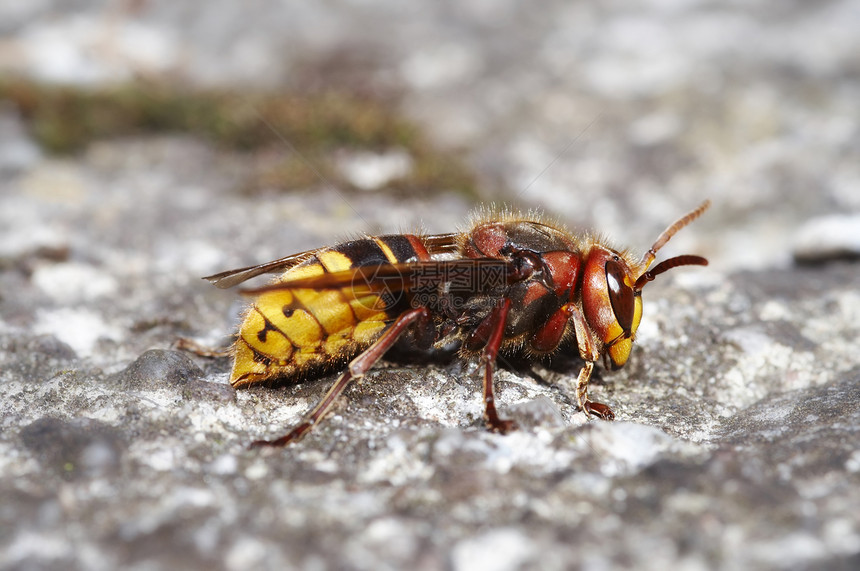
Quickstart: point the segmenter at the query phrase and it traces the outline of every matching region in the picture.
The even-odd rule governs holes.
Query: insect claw
[[[608,405],[592,401],[586,401],[583,406],[584,411],[590,418],[592,415],[605,420],[610,421],[615,419],[615,414]]]
[[[287,434],[274,440],[258,440],[254,441],[249,445],[249,449],[252,449],[264,447],[283,447],[292,442],[296,442],[301,439],[308,430],[312,427],[312,423],[306,421],[294,428]]]
[[[249,449],[254,449],[266,447],[282,447],[286,445],[290,440],[286,440],[285,441],[283,437],[275,440],[260,440],[252,441],[248,446]]]
[[[232,355],[232,351],[229,347],[219,349],[205,346],[192,339],[184,337],[178,337],[173,345],[175,349],[192,353],[201,357],[212,358],[217,358],[228,357]]]
[[[490,431],[504,435],[514,431],[519,430],[519,426],[516,421],[507,419],[501,419],[497,417],[494,420],[486,419],[486,425]]]

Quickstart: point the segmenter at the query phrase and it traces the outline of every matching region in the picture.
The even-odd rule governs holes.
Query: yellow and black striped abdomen
[[[346,284],[342,287],[318,289],[308,286],[308,279],[330,273],[341,272],[363,266],[403,263],[430,259],[420,239],[411,235],[392,235],[355,240],[317,251],[299,264],[285,271],[275,283],[283,287],[260,294],[248,311],[241,326],[235,348],[235,359],[230,381],[236,388],[280,379],[290,379],[313,371],[340,364],[372,344],[397,316],[381,295],[358,287],[362,284]],[[290,288],[288,283],[302,279],[303,287]]]

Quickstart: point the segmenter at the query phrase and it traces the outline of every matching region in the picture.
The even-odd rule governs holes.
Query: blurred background
[[[860,257],[860,7],[856,0],[549,0],[329,1],[0,0],[0,392],[0,568],[209,568],[258,568],[271,556],[284,567],[514,569],[538,562],[554,567],[727,568],[857,568],[858,538],[857,370],[856,340],[860,315],[856,264],[825,265],[829,260]],[[228,342],[244,302],[234,291],[218,291],[199,277],[330,244],[361,233],[446,232],[466,227],[469,214],[482,204],[540,210],[578,232],[592,229],[641,254],[670,222],[708,198],[713,207],[669,243],[660,256],[693,253],[709,257],[711,266],[668,273],[651,289],[631,365],[596,384],[620,414],[617,423],[586,423],[556,385],[502,370],[501,402],[550,407],[560,421],[504,439],[484,433],[468,369],[399,368],[352,392],[346,413],[286,456],[260,457],[244,444],[291,423],[321,395],[327,383],[307,383],[282,391],[230,391],[224,363],[204,362],[167,350],[181,334],[215,346]]]
[[[213,213],[236,195],[248,198],[233,216],[221,216],[219,236],[205,239],[219,251],[238,241],[246,259],[261,259],[332,239],[326,224],[308,241],[272,228],[286,216],[257,212],[298,211],[313,202],[344,232],[389,231],[421,224],[431,231],[449,231],[480,201],[541,208],[574,227],[594,227],[623,243],[643,250],[666,223],[709,196],[714,211],[677,240],[710,256],[722,268],[785,266],[790,261],[797,230],[812,217],[860,210],[858,135],[859,5],[850,0],[816,2],[661,0],[597,2],[432,2],[405,6],[398,2],[172,2],[153,0],[0,2],[0,77],[2,165],[6,180],[55,176],[43,194],[67,196],[75,179],[118,167],[109,156],[119,140],[132,145],[143,135],[182,135],[184,148],[168,150],[192,177],[195,166],[209,170],[193,152],[215,153],[231,188],[164,188],[176,181],[131,188],[85,188],[84,194],[138,206],[151,200],[204,201]],[[71,171],[56,172],[58,159],[77,160]],[[127,162],[144,150],[121,152]]]

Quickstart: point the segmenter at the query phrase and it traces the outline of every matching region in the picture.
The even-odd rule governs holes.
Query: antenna
[[[705,200],[700,206],[682,217],[665,229],[651,247],[645,254],[640,262],[639,267],[643,272],[642,277],[647,269],[655,259],[657,251],[661,248],[681,229],[704,213],[710,205],[710,200]],[[654,276],[674,266],[670,266],[660,271],[652,274]],[[677,265],[687,265],[682,263]]]

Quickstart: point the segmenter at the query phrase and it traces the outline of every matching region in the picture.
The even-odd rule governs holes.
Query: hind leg
[[[350,362],[348,368],[335,382],[322,399],[305,417],[298,425],[285,435],[274,440],[259,440],[251,443],[251,447],[260,447],[265,446],[280,447],[300,439],[329,413],[338,397],[342,394],[350,382],[363,376],[396,342],[409,326],[421,321],[429,319],[429,311],[423,307],[407,311],[400,315],[394,323],[367,349]]]

